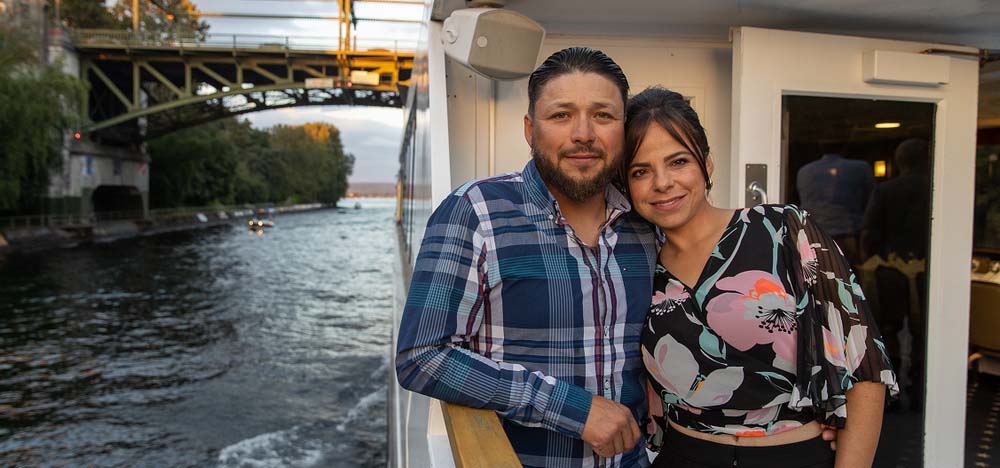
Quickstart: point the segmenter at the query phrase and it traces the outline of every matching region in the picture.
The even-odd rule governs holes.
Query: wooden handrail
[[[477,409],[445,402],[441,402],[443,414],[456,468],[518,468],[522,466],[507,437],[495,412],[491,410]]]

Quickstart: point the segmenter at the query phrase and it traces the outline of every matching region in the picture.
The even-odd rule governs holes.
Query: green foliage
[[[35,212],[41,208],[49,185],[50,172],[61,166],[63,139],[67,132],[79,129],[82,119],[80,112],[86,95],[86,86],[81,80],[63,73],[59,65],[45,66],[38,56],[39,44],[26,39],[38,36],[22,30],[0,26],[0,139],[3,143],[0,147],[0,211]]]
[[[208,25],[200,20],[200,13],[190,0],[140,0],[138,4],[139,8],[139,30],[147,35],[166,35],[170,36],[203,38],[208,29]],[[106,7],[104,0],[61,0],[60,15],[65,25],[72,28],[91,29],[109,29],[132,30],[132,0],[119,0],[110,8]]]
[[[120,29],[129,27],[129,25],[123,23],[111,13],[110,9],[106,7],[103,0],[61,0],[60,5],[60,16],[64,24],[70,28],[91,29]]]
[[[151,204],[155,207],[200,206],[218,202],[223,204],[268,202],[279,203],[313,202],[334,203],[346,193],[348,176],[353,168],[353,156],[343,152],[338,129],[330,124],[312,123],[301,126],[277,126],[269,130],[256,130],[248,122],[226,119],[169,134],[148,143],[152,160],[150,178]]]

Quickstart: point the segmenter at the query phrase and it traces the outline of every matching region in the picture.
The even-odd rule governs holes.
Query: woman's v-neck
[[[657,264],[670,277],[668,278],[676,281],[684,287],[694,298],[694,293],[702,286],[705,280],[705,273],[709,270],[709,266],[715,256],[715,252],[719,251],[721,245],[725,240],[734,226],[735,226],[745,208],[735,209],[730,219],[712,248],[711,252],[704,261],[698,276],[694,285],[690,286],[672,273],[669,270],[661,261],[659,255],[657,255]]]

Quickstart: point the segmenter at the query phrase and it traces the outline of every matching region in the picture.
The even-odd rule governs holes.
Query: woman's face
[[[639,214],[665,231],[673,230],[685,225],[703,208],[707,206],[706,191],[706,183],[696,158],[664,129],[654,122],[649,126],[633,160],[628,167],[626,175],[633,206]],[[714,168],[709,157],[705,165],[710,176]]]

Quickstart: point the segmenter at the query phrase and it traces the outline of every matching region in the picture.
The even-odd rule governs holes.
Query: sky
[[[356,161],[350,182],[395,182],[398,169],[398,155],[404,121],[401,109],[355,106],[309,106],[248,113],[241,116],[250,120],[254,127],[263,129],[278,124],[294,125],[309,122],[324,122],[333,124],[340,129],[345,151],[354,155]],[[242,18],[204,17],[204,21],[210,25],[209,34],[288,36],[293,43],[295,38],[312,42],[329,38],[335,46],[337,39],[337,19]],[[192,0],[201,12],[228,14],[262,14],[329,17],[337,16],[337,0]],[[355,32],[360,40],[391,40],[412,47],[417,41],[418,25],[414,24],[367,21],[360,21]],[[355,17],[363,18],[419,20],[422,12],[420,5],[405,5],[355,0]]]

